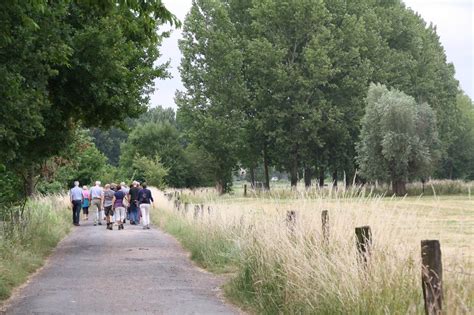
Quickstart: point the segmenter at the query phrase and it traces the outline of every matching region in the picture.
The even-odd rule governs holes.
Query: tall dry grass
[[[276,197],[252,198],[219,197],[214,193],[184,191],[180,200],[205,205],[204,213],[194,216],[194,204],[190,204],[188,212],[174,210],[173,202],[157,191],[159,209],[154,218],[164,229],[178,237],[201,265],[215,270],[234,271],[233,280],[225,287],[229,297],[258,313],[269,314],[281,313],[324,314],[420,314],[424,313],[421,287],[420,244],[421,239],[440,238],[440,232],[433,233],[433,222],[425,219],[432,215],[439,215],[435,199],[432,209],[421,215],[410,208],[410,204],[401,200],[355,194],[351,196],[312,196],[308,199],[303,195],[294,200]],[[459,246],[451,243],[449,248],[444,247],[452,231],[441,237],[444,270],[445,310],[450,314],[467,314],[473,311],[474,289],[472,246],[469,240],[472,236],[472,220],[464,231],[467,242]],[[372,254],[366,267],[358,261],[355,243],[354,228],[363,225],[371,225],[373,236]],[[322,241],[321,212],[324,208],[329,210],[330,224],[330,238],[328,246]],[[285,219],[287,210],[297,210],[296,226],[289,230]]]
[[[8,215],[4,217],[0,218],[0,301],[9,297],[13,288],[26,281],[29,274],[33,272],[42,265],[46,257],[56,245],[69,231],[71,215],[69,200],[67,196],[55,195],[38,197],[28,201],[25,207],[23,217]]]

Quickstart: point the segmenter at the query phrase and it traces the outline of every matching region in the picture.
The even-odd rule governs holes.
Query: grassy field
[[[159,208],[154,215],[154,221],[179,239],[198,263],[212,271],[231,273],[232,279],[226,286],[227,297],[255,313],[268,314],[282,313],[325,314],[345,313],[356,314],[424,314],[421,286],[420,241],[427,239],[440,239],[443,257],[445,308],[448,314],[470,314],[474,309],[474,200],[470,195],[393,198],[372,196],[353,192],[316,194],[285,191],[255,194],[245,198],[238,189],[234,194],[218,197],[212,189],[193,191],[183,191],[180,198],[182,203],[180,211],[174,210],[174,202],[157,191]],[[363,225],[370,225],[373,236],[372,256],[367,267],[362,266],[357,259],[354,228]],[[321,210],[329,210],[330,240],[328,246],[322,241]],[[285,218],[288,210],[296,210],[296,225],[293,232],[289,231]],[[194,216],[195,204],[204,205],[204,211]],[[188,212],[184,211],[184,202],[188,202]]]
[[[16,224],[11,224],[11,217],[4,221],[0,221],[0,305],[3,300],[9,297],[13,289],[27,280],[27,276],[43,265],[45,259],[61,239],[69,232],[70,223],[69,198],[60,196],[48,196],[34,199],[29,201],[25,208],[25,213],[23,219],[16,222]]]

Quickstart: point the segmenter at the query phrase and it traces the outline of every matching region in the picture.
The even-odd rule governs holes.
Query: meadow
[[[443,265],[444,308],[447,314],[470,314],[474,308],[474,198],[469,194],[438,196],[434,190],[431,196],[392,198],[355,189],[335,192],[329,189],[323,191],[289,190],[282,186],[269,193],[249,191],[245,198],[240,187],[231,195],[218,196],[213,189],[181,190],[179,211],[175,206],[175,198],[155,190],[159,205],[152,219],[165,230],[178,238],[198,264],[211,271],[229,274],[229,281],[225,287],[227,298],[253,313],[266,314],[333,314],[337,313],[364,314],[424,314],[421,284],[421,272],[420,241],[428,239],[440,239]],[[372,252],[367,265],[361,264],[355,244],[354,228],[365,224],[371,227],[373,237]],[[329,242],[325,242],[322,236],[321,213],[324,209],[329,211]],[[289,229],[286,217],[289,210],[297,211],[295,226]]]

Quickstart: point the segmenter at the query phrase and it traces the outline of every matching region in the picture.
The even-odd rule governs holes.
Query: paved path
[[[90,314],[238,314],[237,310],[223,302],[219,288],[223,280],[213,275],[196,268],[175,239],[157,229],[143,230],[138,226],[125,225],[125,230],[107,231],[104,226],[94,226],[88,222],[75,229],[58,247],[44,268],[8,302],[5,310],[7,314],[75,314],[79,313]]]

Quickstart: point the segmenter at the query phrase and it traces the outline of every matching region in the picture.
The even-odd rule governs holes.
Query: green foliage
[[[136,177],[135,178],[142,182],[146,181],[148,185],[160,188],[164,188],[164,180],[168,173],[168,169],[165,168],[162,164],[159,156],[156,156],[152,159],[142,156],[136,155],[132,163],[132,169]]]
[[[129,137],[122,147],[122,153],[120,161],[121,168],[127,176],[132,176],[132,170],[129,166],[133,164],[137,155],[153,159],[157,156],[161,157],[161,161],[168,171],[165,177],[166,183],[173,187],[182,187],[186,185],[187,169],[187,161],[185,160],[184,151],[179,141],[179,133],[175,126],[167,122],[162,123],[152,122],[148,122],[143,124],[138,124],[136,128],[130,133]]]
[[[212,175],[221,193],[229,191],[231,186],[232,170],[237,163],[235,140],[239,130],[237,123],[242,117],[236,109],[243,97],[242,93],[243,83],[239,74],[243,61],[239,43],[234,40],[235,29],[230,19],[224,3],[208,0],[195,1],[184,23],[183,32],[183,38],[179,43],[183,56],[180,71],[182,80],[187,92],[178,93],[177,98],[178,108],[178,121],[187,129],[186,137],[193,143],[207,152],[216,170]]]
[[[106,165],[107,158],[97,149],[86,131],[79,131],[74,135],[73,142],[69,145],[56,156],[47,160],[42,166],[40,174],[41,176],[37,188],[39,192],[44,193],[58,192],[66,190],[71,187],[73,182],[77,179],[83,185],[89,185],[99,179],[106,182],[104,176],[109,175],[114,173],[113,167]]]
[[[365,96],[370,82],[378,82],[397,89],[413,97],[418,104],[429,103],[436,115],[436,126],[440,134],[439,148],[443,163],[449,162],[454,152],[454,142],[460,119],[456,107],[457,84],[452,65],[447,63],[445,54],[433,25],[427,26],[423,20],[400,1],[378,1],[368,0],[349,2],[341,0],[317,2],[311,1],[252,1],[230,0],[222,1],[201,0],[193,2],[193,6],[184,23],[184,35],[180,45],[183,55],[180,71],[186,90],[178,94],[178,119],[186,132],[186,138],[208,152],[212,158],[219,156],[220,164],[215,179],[218,183],[237,163],[254,171],[263,162],[265,170],[272,166],[289,171],[293,186],[298,181],[302,168],[309,177],[317,170],[323,178],[328,170],[336,176],[344,172],[349,183],[355,175],[356,142],[359,138],[361,120],[364,114]]]
[[[471,99],[466,95],[460,92],[457,96],[457,107],[459,120],[453,131],[453,141],[448,150],[448,155],[443,160],[442,167],[438,173],[442,177],[474,180],[474,105]]]
[[[120,149],[121,144],[126,140],[128,136],[127,132],[117,127],[113,127],[107,130],[103,130],[99,128],[93,128],[90,130],[90,134],[97,149],[104,154],[107,158],[109,163],[114,166],[118,166],[121,152]]]
[[[370,180],[392,181],[395,193],[403,195],[406,191],[404,185],[406,181],[416,178],[424,178],[430,175],[438,153],[439,143],[437,131],[435,114],[427,103],[417,104],[413,98],[395,89],[389,90],[383,85],[371,84],[367,97],[366,113],[362,121],[361,139],[358,145],[358,161],[361,168],[361,175]],[[397,187],[396,183],[403,183],[403,187]]]
[[[155,79],[166,77],[166,64],[154,64],[159,56],[158,48],[162,38],[168,34],[157,33],[157,28],[164,23],[176,23],[174,16],[158,1],[74,1],[70,0],[50,1],[22,1],[13,5],[10,1],[0,3],[1,20],[0,33],[0,93],[2,121],[0,125],[0,161],[28,183],[27,194],[33,193],[33,183],[41,164],[49,158],[55,156],[71,142],[77,127],[110,127],[129,117],[136,117],[145,110]]]
[[[192,259],[198,263],[202,267],[214,272],[229,272],[235,270],[235,264],[238,257],[238,249],[235,242],[225,237],[225,230],[217,230],[209,231],[203,226],[199,226],[186,221],[174,214],[164,211],[159,211],[158,216],[152,216],[152,220],[155,219],[157,224],[167,232],[177,238],[186,249],[190,251]]]

